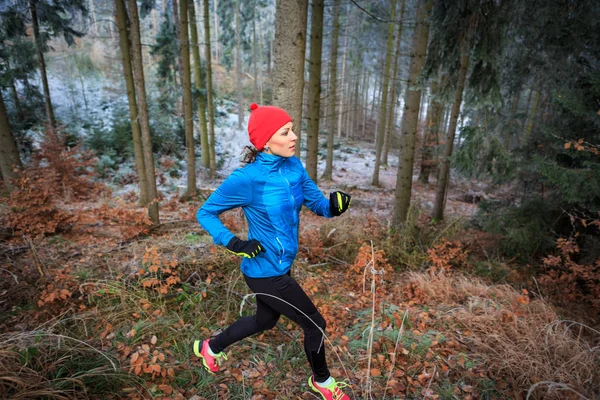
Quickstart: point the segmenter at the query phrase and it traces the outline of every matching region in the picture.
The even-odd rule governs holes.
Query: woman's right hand
[[[260,252],[267,252],[261,245],[259,241],[254,239],[248,240],[249,241],[239,239],[238,237],[234,236],[229,242],[226,247],[228,250],[238,256],[249,258],[253,258],[257,256]]]

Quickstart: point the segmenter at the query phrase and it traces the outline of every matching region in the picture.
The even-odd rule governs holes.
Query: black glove
[[[330,209],[333,216],[338,216],[345,212],[348,208],[351,202],[351,196],[347,194],[340,191],[330,193]]]
[[[260,244],[259,240],[252,239],[248,241],[239,239],[239,238],[234,236],[229,242],[226,247],[228,250],[238,256],[249,258],[253,258],[257,256],[260,252],[267,252]]]

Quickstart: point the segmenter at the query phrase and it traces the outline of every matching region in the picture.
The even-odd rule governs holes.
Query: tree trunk
[[[41,40],[38,22],[36,4],[36,0],[29,0],[35,46],[40,70],[44,95],[46,115],[50,129],[54,130],[56,126],[55,118],[50,94],[45,61],[43,53],[43,44]]]
[[[450,125],[447,132],[447,137],[445,145],[445,149],[440,168],[436,191],[436,197],[432,217],[435,220],[442,220],[445,204],[448,183],[449,179],[450,159],[453,150],[454,140],[465,84],[469,60],[469,56],[463,48],[463,54],[461,54],[460,68],[454,102],[452,108],[450,119]]]
[[[307,143],[306,168],[309,176],[316,182],[317,178],[318,148],[319,121],[320,111],[321,62],[324,4],[324,0],[313,0],[312,5],[309,73],[308,116]]]
[[[340,82],[340,88],[341,88],[339,100],[338,120],[337,133],[338,138],[340,138],[342,133],[342,118],[344,111],[345,96],[345,92],[344,87],[346,79],[346,63],[348,48],[348,31],[350,23],[350,12],[348,11],[347,15],[345,32],[344,33],[344,54],[342,58],[342,72]]]
[[[381,161],[381,155],[382,151],[386,126],[387,111],[388,91],[389,82],[390,78],[389,74],[393,50],[394,28],[394,24],[391,22],[388,25],[388,31],[386,55],[383,77],[382,88],[382,99],[379,118],[380,122],[377,134],[376,152],[374,169],[372,181],[372,186],[379,186],[379,172]],[[396,0],[391,0],[391,20],[394,21],[396,13]]]
[[[18,94],[14,81],[14,79],[10,79],[10,84],[11,96],[12,96],[19,119],[24,122],[25,118],[20,100]],[[8,69],[11,67],[7,65]]]
[[[403,25],[402,21],[404,16],[405,6],[406,0],[401,0],[398,22],[398,29],[397,29],[393,63],[391,79],[392,79],[390,98],[390,112],[388,113],[389,117],[383,146],[383,153],[382,164],[387,166],[391,137],[395,128],[396,114],[397,93],[399,93],[400,80],[398,78],[398,63],[400,56],[400,48],[403,29]]]
[[[431,83],[431,89],[430,100],[426,118],[424,138],[422,148],[419,181],[425,184],[429,183],[429,177],[434,167],[435,161],[433,155],[433,148],[436,143],[440,127],[440,123],[443,116],[443,105],[438,98],[440,86],[439,82],[435,81]]]
[[[369,72],[365,68],[364,89],[364,95],[362,107],[362,130],[361,137],[364,141],[367,120],[368,108],[368,96],[370,81],[370,76]]]
[[[173,5],[173,9],[174,27],[176,40],[178,51],[176,58],[177,70],[177,74],[179,78],[179,84],[182,91],[183,91],[184,82],[183,81],[183,69],[181,52],[181,48],[180,37],[181,37],[179,15],[179,9],[178,0],[172,0]],[[177,112],[179,116],[183,117],[183,108],[184,106],[182,101],[183,97],[177,96]]]
[[[206,102],[204,86],[201,70],[201,64],[200,53],[196,20],[196,15],[194,2],[192,1],[189,5],[190,31],[192,51],[192,54],[194,62],[194,67],[195,85],[197,93],[199,130],[200,130],[201,150],[201,155],[203,167],[208,169],[210,165],[210,153],[208,139],[208,131],[206,115]]]
[[[326,164],[324,172],[322,176],[322,180],[332,180],[333,158],[334,137],[336,118],[337,88],[337,66],[338,44],[340,25],[339,19],[340,7],[340,0],[334,0],[333,11],[333,23],[332,44],[329,80],[330,84],[328,108],[329,121]]]
[[[273,104],[287,111],[294,121],[294,131],[298,137],[296,144],[296,156],[300,157],[301,144],[302,110],[304,86],[304,71],[306,40],[308,2],[304,0],[276,0],[275,35],[273,54],[274,62],[272,74],[273,98]],[[269,57],[267,61],[268,70],[271,62]]]
[[[184,120],[186,142],[187,164],[187,189],[184,197],[194,196],[197,192],[196,177],[196,167],[193,121],[191,75],[188,29],[188,13],[189,11],[188,0],[180,0],[180,41],[182,68]]]
[[[131,61],[130,45],[127,30],[127,14],[123,0],[115,0],[115,16],[116,24],[118,28],[120,49],[123,67],[123,72],[126,84],[126,90],[128,99],[130,123],[131,123],[135,162],[140,188],[140,205],[145,206],[149,203],[150,199],[148,191],[148,181],[146,176],[146,172],[140,127],[138,117],[138,112]]]
[[[242,80],[242,68],[241,35],[240,1],[236,0],[234,4],[235,10],[234,9],[235,17],[235,30],[236,44],[235,48],[236,74],[237,97],[238,107],[238,129],[243,130],[244,114],[244,106]]]
[[[210,140],[210,164],[209,162],[210,170],[210,176],[214,177],[216,173],[215,139],[214,124],[214,120],[212,78],[211,46],[210,31],[209,0],[204,0],[204,17],[205,39],[206,74],[207,111],[208,119],[208,129]]]
[[[159,207],[154,167],[154,159],[152,151],[152,146],[151,133],[149,121],[147,100],[146,95],[141,43],[139,18],[137,4],[136,0],[127,0],[128,4],[131,26],[130,30],[132,49],[132,67],[138,103],[138,112],[140,124],[144,157],[144,163],[146,170],[146,175],[148,182],[148,193],[150,202],[148,206],[148,213],[151,220],[154,224],[159,224]]]
[[[401,125],[401,132],[399,162],[396,184],[394,213],[392,222],[394,226],[398,226],[406,221],[410,205],[412,186],[413,164],[421,95],[421,90],[416,85],[425,61],[429,32],[429,15],[431,8],[432,0],[419,0],[417,7],[416,24],[412,46],[412,53],[408,80],[404,100],[404,107]]]
[[[533,97],[533,105],[531,111],[528,115],[528,121],[526,127],[526,140],[528,140],[532,131],[534,123],[535,115],[536,117],[538,107],[540,100],[540,91],[536,90],[535,93]]]
[[[258,36],[259,48],[258,54],[259,66],[259,73],[257,77],[258,80],[260,77],[259,86],[260,92],[259,96],[260,100],[259,104],[264,104],[263,95],[264,97],[264,81],[262,72],[264,64],[263,59],[264,38],[261,19],[259,17],[258,22],[258,29],[260,33]],[[300,133],[300,129],[298,129],[298,134]]]
[[[14,170],[21,167],[20,157],[9,122],[4,101],[0,90],[0,170],[5,187],[10,192],[15,188],[10,180],[16,177]]]
[[[254,17],[252,20],[252,55],[253,77],[254,75],[253,84],[253,88],[252,97],[254,102],[258,97],[258,78],[259,80],[257,63],[258,61],[258,42],[256,30],[256,20],[258,17],[256,11],[257,7],[256,3],[252,3],[252,7],[254,7]]]
[[[219,34],[219,26],[218,11],[217,13],[218,7],[218,0],[214,0],[213,3],[214,25],[214,36],[216,40],[214,48],[215,54],[215,63],[218,65],[220,61],[219,46],[219,40],[218,42]],[[204,0],[207,1],[209,0]]]

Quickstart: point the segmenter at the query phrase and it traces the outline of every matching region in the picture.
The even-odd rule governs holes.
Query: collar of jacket
[[[285,162],[287,158],[262,152],[260,152],[256,158],[256,162],[270,170],[276,170],[280,168]]]

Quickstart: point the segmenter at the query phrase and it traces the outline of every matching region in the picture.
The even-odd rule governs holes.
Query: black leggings
[[[256,314],[240,318],[209,342],[211,350],[216,353],[223,351],[230,345],[249,336],[274,327],[282,314],[299,324],[304,329],[304,348],[316,381],[322,382],[330,377],[326,362],[323,335],[319,328],[325,330],[326,322],[307,295],[295,280],[289,274],[270,278],[252,278],[244,276],[248,286],[256,294],[257,309]],[[297,309],[277,299],[282,299],[296,307],[305,314],[300,313]],[[271,296],[266,296],[258,293],[264,293]]]

